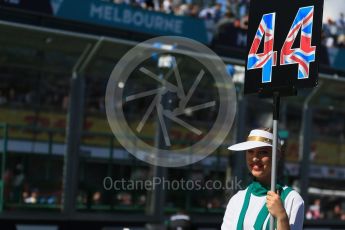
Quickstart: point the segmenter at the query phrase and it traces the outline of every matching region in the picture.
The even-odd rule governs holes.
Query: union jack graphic
[[[275,17],[276,13],[270,13],[269,14],[265,14],[262,18],[249,52],[248,56],[247,67],[248,70],[261,68],[263,69],[262,74],[262,83],[271,82],[272,72],[272,66],[276,66],[277,60],[277,52],[273,51],[274,39]],[[262,40],[264,35],[264,49],[263,53],[257,54],[258,49]]]
[[[298,79],[305,79],[309,77],[309,63],[315,61],[315,53],[316,47],[311,45],[313,24],[314,6],[301,7],[298,12],[286,39],[281,51],[280,62],[281,65],[293,64],[296,63],[299,65],[298,70]],[[296,38],[301,27],[302,27],[300,44],[300,48],[292,49],[291,48]]]

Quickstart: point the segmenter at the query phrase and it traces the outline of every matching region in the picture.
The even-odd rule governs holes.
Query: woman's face
[[[252,175],[256,178],[262,181],[269,181],[271,174],[272,147],[261,147],[259,148],[258,148],[247,150],[246,155],[247,166]]]

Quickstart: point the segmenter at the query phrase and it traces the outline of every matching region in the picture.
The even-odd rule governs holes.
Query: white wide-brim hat
[[[267,131],[258,129],[253,129],[250,133],[247,139],[247,141],[230,146],[228,149],[232,151],[241,151],[262,147],[272,147],[273,143],[273,134]],[[280,143],[278,139],[278,149],[280,149]]]

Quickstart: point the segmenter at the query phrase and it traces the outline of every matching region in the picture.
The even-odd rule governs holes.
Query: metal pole
[[[271,191],[276,192],[276,176],[277,160],[277,156],[278,136],[278,128],[279,112],[280,96],[278,92],[274,92],[273,97],[273,138],[272,157],[272,161],[271,180]],[[275,219],[271,214],[270,217],[270,230],[274,230]]]
[[[306,106],[303,110],[303,116],[302,118],[303,120],[300,139],[300,149],[302,156],[300,167],[300,192],[305,204],[308,205],[308,198],[309,176],[310,160],[311,140],[312,118],[312,112],[310,107]]]
[[[48,162],[46,166],[46,170],[45,179],[48,180],[49,180],[51,176],[51,172],[52,158],[53,156],[52,155],[53,139],[53,132],[54,131],[50,130],[48,132]]]
[[[235,136],[236,143],[242,142],[246,137],[246,117],[247,99],[241,96],[239,99],[238,104],[237,122],[235,123],[236,127],[236,138]],[[234,153],[232,162],[230,162],[230,168],[231,166],[233,173],[231,174],[239,180],[237,181],[241,181],[245,184],[247,180],[246,173],[247,170],[245,164],[246,166],[245,156],[246,155],[241,152],[239,153]],[[239,188],[235,188],[236,191]]]
[[[160,183],[155,185],[154,190],[149,192],[149,200],[146,214],[152,215],[157,222],[162,222],[164,219],[164,209],[165,197],[164,184]],[[162,128],[158,118],[157,120],[157,124],[155,140],[155,146],[157,149],[157,155],[159,155],[159,149],[169,149],[169,146],[166,145]],[[166,168],[161,166],[153,165],[152,168],[153,181],[159,178],[162,182],[165,179],[167,172]],[[169,107],[168,98],[164,97],[161,97],[161,104],[166,107]],[[164,122],[166,126],[167,131],[169,132],[170,122],[167,118],[163,117]],[[161,80],[165,76],[161,72],[160,76]]]
[[[6,162],[7,149],[8,139],[8,126],[9,125],[5,124],[3,126],[3,146],[2,161],[1,172],[1,176],[2,178],[0,179],[2,184],[1,186],[1,190],[0,207],[0,212],[4,211],[3,210],[4,204],[4,189],[5,183],[4,185],[3,177],[5,172]]]
[[[302,124],[302,128],[301,128],[299,140],[300,144],[299,154],[300,158],[300,192],[305,204],[308,205],[308,195],[309,179],[310,157],[311,144],[312,134],[311,129],[312,131],[312,110],[310,107],[310,102],[320,90],[323,86],[323,82],[320,82],[318,87],[313,90],[308,96],[305,101],[303,105]]]
[[[71,85],[68,112],[67,116],[66,137],[66,146],[64,163],[63,174],[63,188],[62,209],[65,214],[70,216],[75,212],[77,190],[78,186],[78,172],[79,160],[80,144],[82,136],[84,112],[85,80],[83,74],[87,66],[98,50],[103,42],[102,36],[101,38],[94,46],[88,45],[78,60],[72,71]]]
[[[85,81],[83,77],[74,74],[71,80],[71,88],[69,102],[68,114],[66,132],[66,146],[64,162],[63,177],[63,199],[62,197],[63,212],[68,215],[70,215],[74,212],[75,208],[75,198],[77,194],[78,178],[78,174],[80,143],[82,134],[83,110],[85,90]]]

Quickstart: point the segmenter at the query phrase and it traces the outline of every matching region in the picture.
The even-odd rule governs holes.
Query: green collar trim
[[[251,195],[252,194],[259,197],[266,196],[269,189],[260,183],[256,181],[254,181],[248,186],[247,190],[238,221],[236,230],[243,230],[243,227],[245,216],[249,206]],[[267,217],[269,213],[267,208],[265,204],[260,211],[253,227],[254,227],[255,230],[261,230]],[[280,184],[276,184],[276,189],[280,192],[282,200],[284,204],[285,199],[287,196],[292,190],[292,188],[288,187],[285,190]],[[268,222],[265,229],[269,229],[270,222],[268,219]]]

